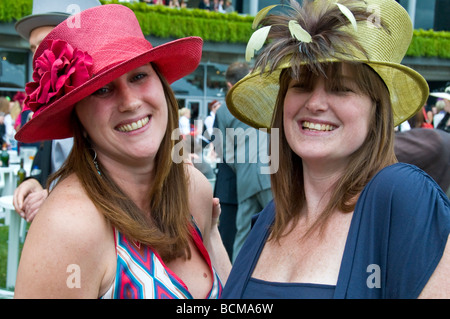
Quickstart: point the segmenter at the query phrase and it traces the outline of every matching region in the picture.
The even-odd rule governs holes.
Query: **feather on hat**
[[[255,17],[253,28],[262,27],[255,31],[249,41],[246,52],[246,59],[250,58],[268,42],[258,55],[253,72],[234,85],[227,95],[227,105],[232,113],[242,121],[257,128],[270,128],[272,115],[278,90],[279,75],[282,69],[290,68],[293,77],[298,77],[300,68],[306,65],[315,73],[324,73],[323,62],[334,62],[353,61],[367,64],[382,78],[390,92],[395,125],[399,124],[414,115],[424,104],[428,96],[428,85],[424,78],[415,71],[401,64],[412,38],[412,25],[407,12],[395,0],[318,0],[314,1],[304,0],[302,6],[295,1],[291,0],[289,5],[275,5],[264,8]],[[282,10],[278,14],[267,14],[276,8]]]

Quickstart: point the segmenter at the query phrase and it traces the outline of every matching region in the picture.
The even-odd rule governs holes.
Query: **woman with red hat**
[[[62,169],[53,177],[57,182],[31,225],[23,250],[16,283],[15,298],[219,298],[230,264],[220,239],[216,223],[219,208],[217,203],[211,216],[212,191],[208,182],[193,166],[173,161],[171,155],[175,142],[171,135],[178,125],[178,105],[169,84],[194,71],[201,60],[202,40],[196,37],[184,38],[154,47],[146,40],[132,11],[122,5],[105,5],[83,11],[76,18],[82,23],[77,28],[62,22],[43,40],[34,57],[34,82],[27,84],[27,104],[34,112],[33,118],[15,135],[19,141],[30,142],[74,136],[74,146]]]

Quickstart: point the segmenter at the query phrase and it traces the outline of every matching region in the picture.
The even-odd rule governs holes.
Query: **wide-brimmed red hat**
[[[183,38],[154,47],[145,39],[135,15],[130,9],[122,5],[110,4],[87,9],[58,25],[40,44],[33,59],[33,81],[26,85],[27,98],[25,102],[34,112],[33,118],[19,130],[15,137],[19,141],[27,143],[46,140],[67,138],[72,136],[71,113],[76,103],[122,75],[138,67],[151,62],[155,64],[169,84],[193,72],[200,62],[203,42],[199,37]]]

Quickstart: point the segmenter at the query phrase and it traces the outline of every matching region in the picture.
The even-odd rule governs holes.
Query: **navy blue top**
[[[330,299],[334,297],[335,285],[316,284],[308,283],[296,283],[274,282],[270,282],[254,278],[250,278],[246,288],[242,297],[244,299],[277,299],[281,298],[286,299]]]
[[[417,298],[433,273],[441,258],[450,232],[450,201],[437,184],[424,172],[413,165],[397,163],[382,170],[371,180],[360,195],[353,214],[336,286],[287,283],[272,283],[252,278],[251,276],[270,232],[269,228],[273,224],[275,215],[273,201],[260,213],[250,233],[235,262],[222,294],[222,298],[303,298],[306,294],[313,298],[378,298]]]

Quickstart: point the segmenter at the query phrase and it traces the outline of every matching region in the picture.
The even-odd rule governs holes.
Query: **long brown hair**
[[[164,260],[168,261],[181,256],[190,258],[189,242],[190,234],[190,213],[188,207],[188,185],[187,177],[183,163],[177,164],[172,161],[171,154],[173,147],[177,141],[171,139],[171,132],[178,127],[178,104],[170,86],[158,70],[156,66],[152,64],[162,83],[168,107],[168,122],[166,131],[155,159],[155,179],[149,194],[151,218],[149,219],[112,179],[107,172],[101,170],[101,162],[98,163],[102,174],[99,175],[93,161],[94,154],[88,139],[83,136],[83,127],[73,111],[74,135],[74,143],[72,151],[64,164],[56,174],[50,178],[48,185],[54,180],[61,181],[72,173],[76,174],[86,193],[98,209],[114,227],[131,239],[136,240],[155,249]]]
[[[353,211],[359,194],[372,177],[381,169],[397,161],[394,152],[394,130],[393,115],[388,90],[381,78],[366,64],[358,63],[347,63],[362,94],[369,96],[375,104],[368,134],[362,146],[350,157],[345,173],[334,185],[329,202],[317,220],[310,228],[307,234],[309,234],[318,227],[324,226],[326,221],[335,210],[348,213]],[[299,220],[300,213],[306,202],[303,179],[302,159],[292,151],[285,137],[283,123],[283,106],[288,85],[292,78],[291,69],[285,69],[280,76],[280,86],[272,122],[272,128],[279,128],[280,133],[279,170],[271,176],[272,189],[276,210],[275,223],[270,237],[277,240],[289,232],[288,226],[290,222]],[[327,86],[339,87],[342,83],[342,63],[330,63],[321,66],[327,75],[325,81]],[[311,85],[319,75],[306,66],[301,69],[298,80],[307,85]]]

